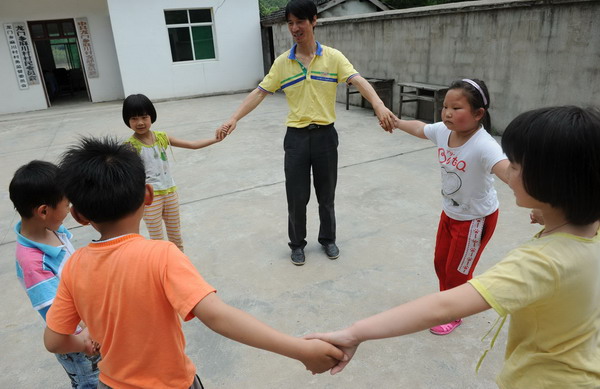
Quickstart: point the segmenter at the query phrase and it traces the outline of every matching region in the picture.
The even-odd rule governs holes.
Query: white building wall
[[[258,0],[107,0],[110,14],[125,94],[142,93],[153,99],[169,98],[231,92],[254,88],[262,78],[263,73]],[[210,60],[183,62],[173,62],[163,10],[213,8],[216,59]]]
[[[123,97],[123,91],[113,39],[106,1],[102,0],[62,0],[50,1],[28,0],[0,0],[0,27],[7,23],[87,17],[98,71],[100,77],[88,79],[89,91],[94,102],[106,101],[118,99]],[[39,85],[30,85],[29,89],[23,90],[19,89],[9,53],[6,39],[3,30],[0,44],[0,114],[41,109],[47,108],[40,70],[36,69],[41,81]]]

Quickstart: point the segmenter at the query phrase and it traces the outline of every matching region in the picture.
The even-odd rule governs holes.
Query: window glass
[[[33,40],[34,39],[40,39],[45,37],[45,34],[43,24],[33,24],[29,27],[31,27],[31,32]]]
[[[212,18],[211,11],[210,9],[197,9],[195,10],[189,10],[190,20],[191,23],[208,23],[212,22]]]
[[[213,29],[212,8],[201,8],[203,9],[179,10],[166,10],[164,11],[173,62],[215,59],[216,47]]]
[[[189,27],[180,27],[176,28],[169,28],[168,30],[172,56],[173,62],[193,60],[193,56],[189,31]]]
[[[61,35],[59,30],[59,26],[58,23],[47,23],[46,26],[47,26],[48,34],[49,37],[57,37]]]
[[[79,54],[75,38],[71,38],[67,39],[56,39],[50,40],[50,45],[56,68],[61,68],[69,70],[71,69],[80,68],[80,61]]]
[[[193,26],[192,29],[194,48],[196,60],[205,59],[211,59],[215,58],[215,53],[213,40],[212,27],[210,26]]]
[[[63,22],[62,25],[63,34],[66,36],[74,36],[75,34],[74,24],[71,22]]]
[[[188,23],[188,17],[187,10],[178,10],[174,11],[165,11],[165,17],[166,23],[167,25],[176,24],[184,24]]]
[[[71,40],[70,38],[69,51],[72,65],[72,69],[77,69],[81,68],[81,60],[79,54],[79,50],[75,39],[73,37]]]
[[[64,44],[64,40],[52,40],[50,41],[52,53],[56,68],[70,69],[71,67],[69,61],[69,57],[67,51],[67,45]]]

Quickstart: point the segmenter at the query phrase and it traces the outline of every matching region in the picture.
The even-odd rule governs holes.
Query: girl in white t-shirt
[[[472,278],[472,274],[484,248],[494,232],[498,216],[498,200],[493,184],[493,173],[506,183],[506,170],[509,163],[500,146],[488,132],[490,128],[490,117],[488,111],[490,99],[486,85],[483,81],[475,79],[465,79],[452,82],[445,96],[442,112],[442,122],[429,124],[416,120],[396,120],[395,127],[420,138],[429,139],[437,145],[437,156],[441,171],[442,185],[443,207],[438,228],[434,258],[434,264],[441,292],[465,283]],[[462,319],[458,318],[450,322],[429,329],[434,335],[447,335],[462,323]]]
[[[144,94],[134,94],[129,96],[124,100],[122,113],[125,124],[135,132],[126,142],[132,145],[140,155],[144,163],[146,174],[146,183],[153,185],[154,195],[153,203],[145,208],[144,219],[151,239],[161,240],[164,236],[163,227],[163,221],[166,228],[168,240],[174,243],[183,252],[183,243],[180,228],[179,202],[175,183],[172,177],[167,156],[167,148],[171,146],[192,149],[199,149],[213,144],[221,140],[216,138],[191,141],[183,140],[169,136],[164,132],[149,130],[157,117],[155,108],[150,100]]]

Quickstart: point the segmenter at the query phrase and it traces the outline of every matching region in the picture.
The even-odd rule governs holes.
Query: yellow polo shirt
[[[271,94],[280,89],[285,93],[288,104],[290,110],[286,122],[286,126],[302,128],[312,124],[326,125],[335,122],[336,117],[335,112],[336,92],[337,84],[341,82],[347,82],[358,73],[344,55],[338,50],[322,45],[317,41],[317,52],[307,69],[296,58],[296,43],[292,48],[281,55],[275,60],[270,70],[258,87],[264,91]]]

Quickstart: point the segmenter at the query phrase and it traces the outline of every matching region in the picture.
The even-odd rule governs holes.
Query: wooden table
[[[433,114],[434,122],[440,121],[441,117],[440,113],[443,102],[448,86],[444,85],[431,84],[418,82],[400,82],[398,85],[400,89],[400,95],[398,111],[399,118],[402,114],[402,107],[403,103],[425,101],[433,102]]]
[[[386,107],[388,107],[391,111],[393,104],[393,90],[395,79],[384,79],[368,77],[364,77],[372,86],[384,103],[387,101]],[[349,84],[346,84],[346,110],[349,110],[349,98],[350,94],[361,93],[355,88],[351,89],[353,86]],[[365,108],[365,98],[361,96],[361,107]]]

